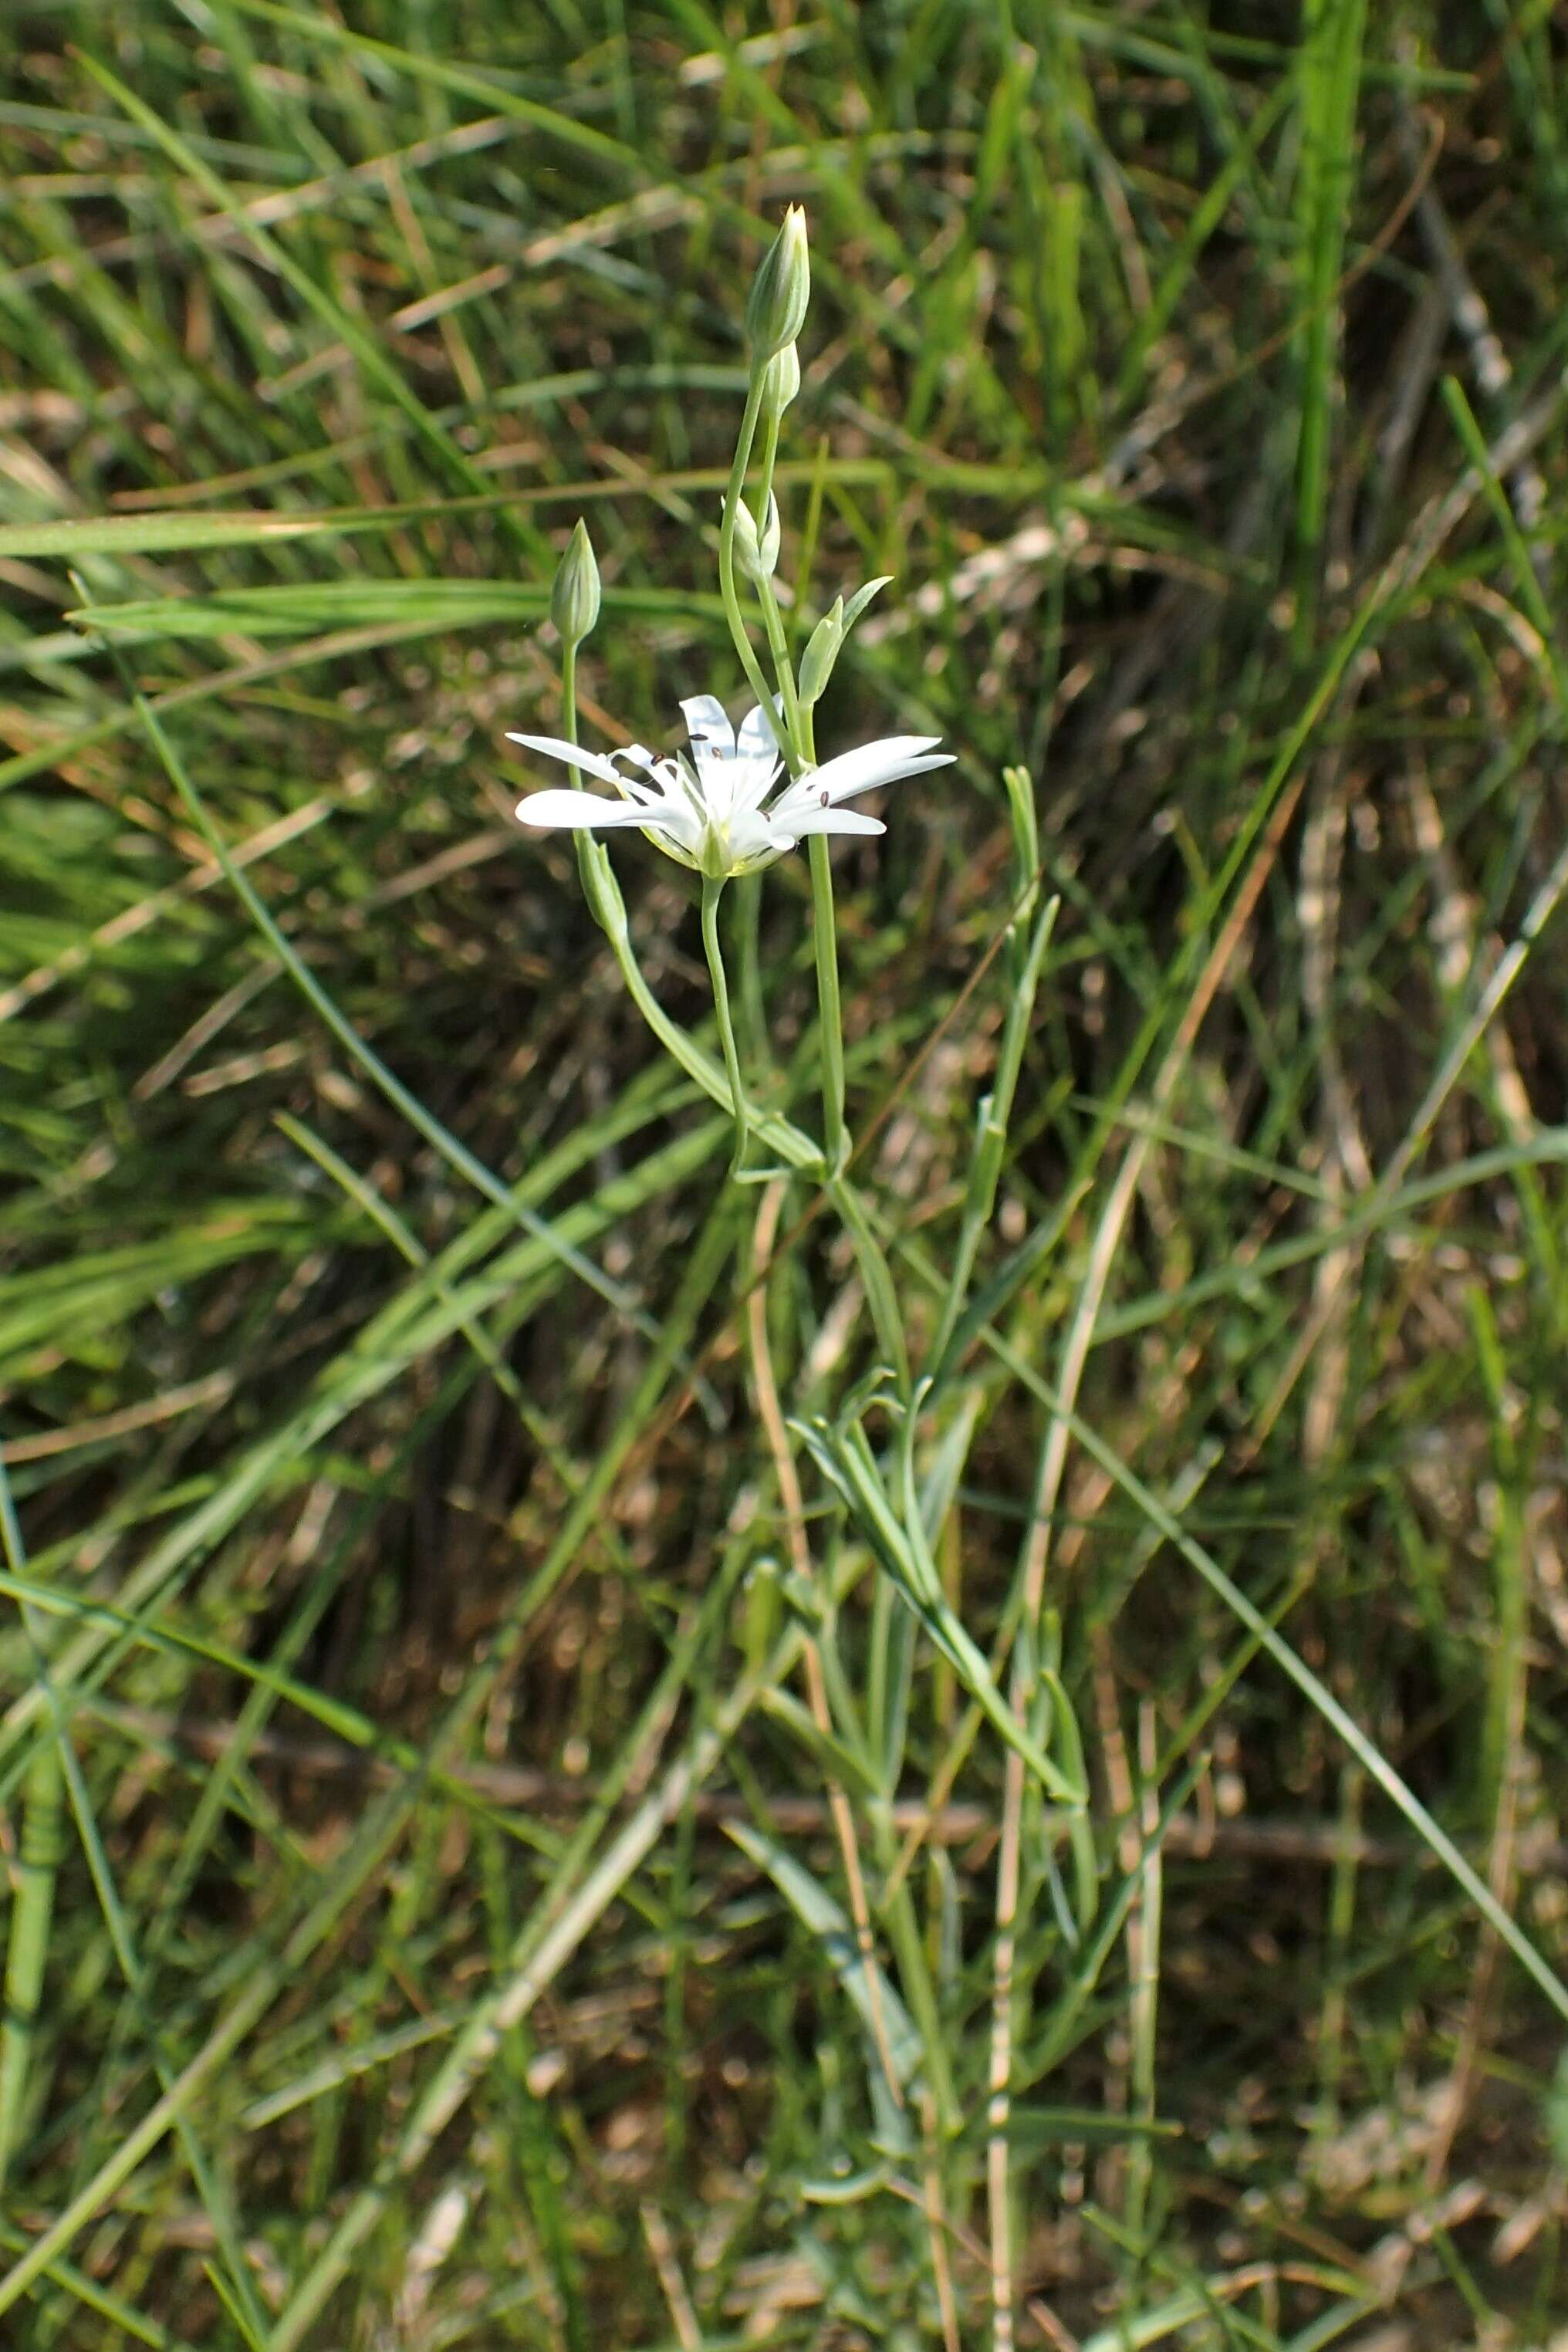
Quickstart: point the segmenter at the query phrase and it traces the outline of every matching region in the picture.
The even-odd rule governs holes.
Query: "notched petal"
[[[799,788],[805,795],[818,797],[826,791],[831,803],[875,788],[879,785],[952,762],[955,755],[934,749],[941,738],[897,736],[864,745],[829,760],[801,780]]]
[[[784,822],[791,833],[800,837],[815,835],[849,835],[869,836],[884,834],[887,828],[883,821],[830,804],[827,808],[792,810]]]
[[[577,829],[643,824],[648,822],[650,812],[643,803],[623,800],[610,801],[597,794],[558,787],[530,794],[516,805],[515,814],[521,823],[546,829]]]
[[[701,695],[683,699],[680,706],[687,721],[689,737],[693,742],[726,757],[732,755],[735,750],[735,735],[723,706],[716,696]]]
[[[618,784],[619,780],[609,758],[585,751],[563,740],[509,731],[504,740],[576,768],[613,785]]]
[[[755,706],[743,719],[735,740],[737,750],[742,757],[774,760],[778,756],[779,743],[773,714],[762,706]]]

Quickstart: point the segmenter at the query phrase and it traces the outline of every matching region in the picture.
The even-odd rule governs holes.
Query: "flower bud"
[[[771,579],[776,568],[780,551],[781,524],[776,499],[770,491],[767,515],[760,539],[754,520],[743,500],[738,500],[735,510],[734,550],[736,562],[745,576],[758,585]]]
[[[795,340],[805,316],[811,289],[805,217],[800,205],[789,206],[781,227],[755,275],[745,310],[745,332],[750,344],[753,372]]]
[[[843,598],[839,597],[818,623],[808,642],[800,666],[799,699],[803,708],[814,707],[826,688],[845,635]]]
[[[600,612],[601,591],[598,569],[584,522],[580,518],[555,575],[551,596],[551,618],[563,644],[574,648],[594,629]]]
[[[776,422],[799,393],[801,378],[796,344],[792,341],[777,352],[766,364],[762,376],[762,414],[764,419]]]

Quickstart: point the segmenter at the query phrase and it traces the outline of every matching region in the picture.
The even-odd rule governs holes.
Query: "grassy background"
[[[13,0],[0,19],[0,1379],[15,1523],[0,1641],[0,1834],[11,1898],[0,2336],[16,2346],[910,2346],[944,2340],[919,2151],[902,2147],[868,2063],[818,1758],[779,1701],[778,1494],[748,1394],[744,1306],[755,1201],[723,1192],[725,1124],[668,1073],[621,990],[560,844],[522,838],[502,740],[557,724],[550,572],[580,510],[604,572],[605,614],[580,673],[597,740],[674,740],[676,698],[737,673],[713,593],[716,506],[743,389],[739,313],[752,268],[786,199],[806,205],[816,297],[787,436],[786,572],[808,614],[873,572],[896,573],[819,720],[825,751],[907,725],[942,733],[960,754],[837,859],[853,1113],[912,1320],[930,1320],[920,1269],[950,1247],[1004,998],[994,961],[1011,885],[1000,767],[1037,778],[1046,876],[1062,898],[985,1276],[1023,1244],[1026,1276],[998,1309],[1015,1355],[1087,1419],[1320,1672],[1561,1969],[1566,1957],[1563,701],[1567,199],[1561,13],[1533,0]],[[1051,1901],[1042,1847],[1020,1940],[1013,2160],[1022,2344],[1543,2345],[1568,2325],[1561,2023],[1294,1689],[1093,1456],[1079,1445],[1055,1495],[1047,1590],[1089,1751],[1107,1901],[1129,1914],[1085,1982]],[[941,2159],[958,2336],[987,2341],[983,2118],[994,1946],[997,1756],[939,1670],[918,1682],[904,1798],[946,1804],[909,1874],[965,2128]],[[966,1374],[974,1436],[943,1551],[977,1638],[995,1635],[1049,1416],[977,1350]],[[816,1404],[871,1358],[850,1260],[814,1225],[768,1294],[774,1366],[788,1400]],[[813,1017],[804,866],[767,878],[746,1003],[809,1119]],[[637,843],[616,852],[645,968],[662,1003],[699,1029],[707,1017],[686,878]],[[419,1129],[296,984],[300,958],[363,1047],[424,1107]],[[225,877],[175,784],[180,772],[279,928],[269,938]],[[853,1673],[869,1606],[851,1556],[840,1645]],[[1159,1877],[1140,1876],[1128,1808],[1157,1824]]]

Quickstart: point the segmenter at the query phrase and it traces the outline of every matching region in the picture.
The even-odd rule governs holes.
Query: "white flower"
[[[563,740],[511,733],[507,740],[570,765],[612,787],[620,799],[567,787],[531,793],[516,806],[521,821],[542,828],[640,827],[668,855],[717,880],[768,865],[810,834],[879,835],[883,823],[841,804],[850,798],[897,779],[950,763],[954,755],[935,750],[939,738],[898,735],[859,747],[805,772],[764,807],[783,768],[771,714],[754,708],[735,732],[716,697],[703,695],[681,702],[692,744],[690,753],[657,757],[641,745],[607,756],[587,752]]]

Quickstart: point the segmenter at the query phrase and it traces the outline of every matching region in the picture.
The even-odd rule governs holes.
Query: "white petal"
[[[686,719],[691,741],[724,755],[731,755],[736,748],[734,731],[720,700],[712,695],[701,695],[682,700],[680,707]]]
[[[738,809],[752,810],[757,807],[771,789],[780,772],[782,762],[775,757],[749,757],[736,761],[737,772],[734,784],[733,802]]]
[[[614,768],[614,780],[623,794],[645,804],[658,801],[663,795],[662,779],[657,785],[627,773],[624,768]],[[634,745],[611,755],[612,761],[634,762],[657,777],[657,770],[653,758],[642,747]]]
[[[693,740],[690,758],[696,772],[697,788],[706,809],[717,821],[726,819],[734,804],[736,789],[744,772],[732,754],[703,740]]]
[[[654,820],[657,813],[639,802],[618,799],[611,801],[594,793],[556,787],[532,793],[517,804],[515,814],[523,823],[545,828],[578,828],[645,824]]]
[[[752,709],[742,720],[736,738],[737,750],[742,757],[775,761],[778,753],[777,733],[771,712],[759,706]]]
[[[647,814],[650,824],[672,834],[689,850],[696,852],[700,845],[705,828],[698,815],[684,800],[670,795]]]
[[[724,830],[724,841],[731,856],[737,862],[748,861],[777,847],[777,836],[766,819],[751,812],[739,812],[731,816]]]
[[[623,788],[643,797],[679,798],[681,792],[680,768],[675,760],[652,753],[644,746],[633,745],[613,756],[633,762],[643,769],[658,788],[657,793],[647,784],[618,771],[616,780]]]
[[[793,810],[782,820],[775,819],[775,831],[780,823],[795,836],[803,837],[812,835],[873,835],[884,834],[887,828],[883,822],[858,812],[831,806]]]
[[[595,776],[598,780],[618,786],[620,780],[609,759],[583,750],[561,739],[540,737],[519,733],[508,733],[505,740],[546,755]]]
[[[792,791],[818,801],[825,791],[833,803],[899,778],[951,763],[955,755],[932,750],[940,739],[899,735],[870,743],[837,756],[809,772]]]

